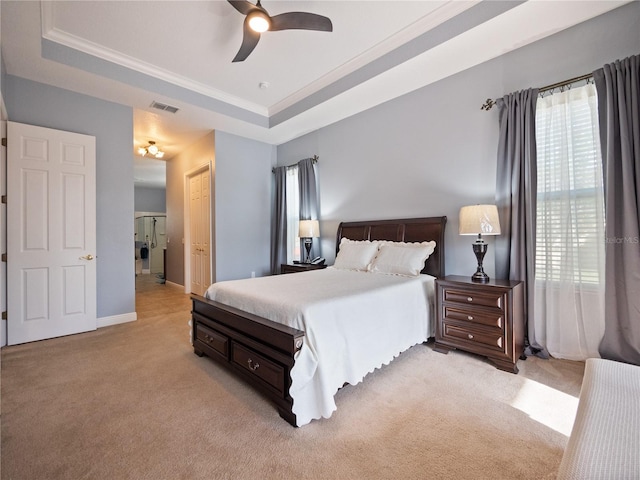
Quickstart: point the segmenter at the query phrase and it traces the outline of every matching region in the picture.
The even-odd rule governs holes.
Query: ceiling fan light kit
[[[333,29],[331,20],[324,16],[306,12],[290,12],[277,15],[271,17],[268,13],[261,5],[260,0],[255,4],[245,0],[227,0],[236,10],[245,16],[245,20],[243,26],[243,39],[242,44],[238,52],[232,62],[239,62],[244,61],[255,48],[260,38],[260,34],[267,31],[274,31],[294,29],[322,31],[331,32]]]
[[[270,25],[269,17],[263,12],[259,10],[253,10],[247,17],[250,28],[254,31],[258,33],[263,33],[269,29]]]

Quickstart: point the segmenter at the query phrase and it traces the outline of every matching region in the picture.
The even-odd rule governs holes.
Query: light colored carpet
[[[554,478],[575,414],[583,370],[583,363],[532,358],[519,362],[520,375],[499,371],[480,357],[456,351],[446,355],[432,351],[431,346],[417,345],[355,386],[347,386],[336,394],[338,409],[332,417],[295,429],[281,419],[273,405],[210,359],[195,357],[190,346],[187,324],[190,306],[188,297],[176,286],[153,284],[138,288],[137,305],[139,321],[72,336],[2,349],[2,392],[1,478],[6,479],[459,479],[515,479]]]

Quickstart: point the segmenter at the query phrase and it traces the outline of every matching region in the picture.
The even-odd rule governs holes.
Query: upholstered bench
[[[640,479],[640,367],[623,363],[600,359],[587,359],[576,417],[570,437],[560,465],[557,479],[603,479]]]

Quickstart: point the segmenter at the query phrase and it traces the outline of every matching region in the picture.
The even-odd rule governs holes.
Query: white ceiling
[[[231,63],[242,41],[243,16],[226,1],[98,1],[44,2],[3,0],[0,8],[2,51],[7,73],[134,107],[134,154],[136,184],[154,186],[164,183],[164,161],[140,158],[135,149],[153,139],[169,158],[214,128],[276,145],[280,144],[601,14],[629,1],[598,1],[465,1],[461,0],[365,1],[342,0],[300,1],[264,0],[263,6],[272,15],[292,11],[305,11],[327,16],[333,21],[333,33],[293,30],[263,33],[258,45],[245,62]],[[176,114],[150,108],[152,100],[180,108]]]

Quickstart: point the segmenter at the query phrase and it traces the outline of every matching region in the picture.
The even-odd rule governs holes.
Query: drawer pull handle
[[[475,338],[474,337],[472,334],[468,334],[468,338],[471,339]]]
[[[205,341],[209,343],[214,339],[207,334],[205,334]]]
[[[467,297],[467,301],[470,302],[474,301],[473,300],[473,298],[471,297]]]
[[[256,361],[255,364],[251,358],[250,357],[247,361],[249,368],[254,371],[258,369],[260,365]]]
[[[474,317],[469,315],[467,318],[470,322],[471,321],[475,318]]]

